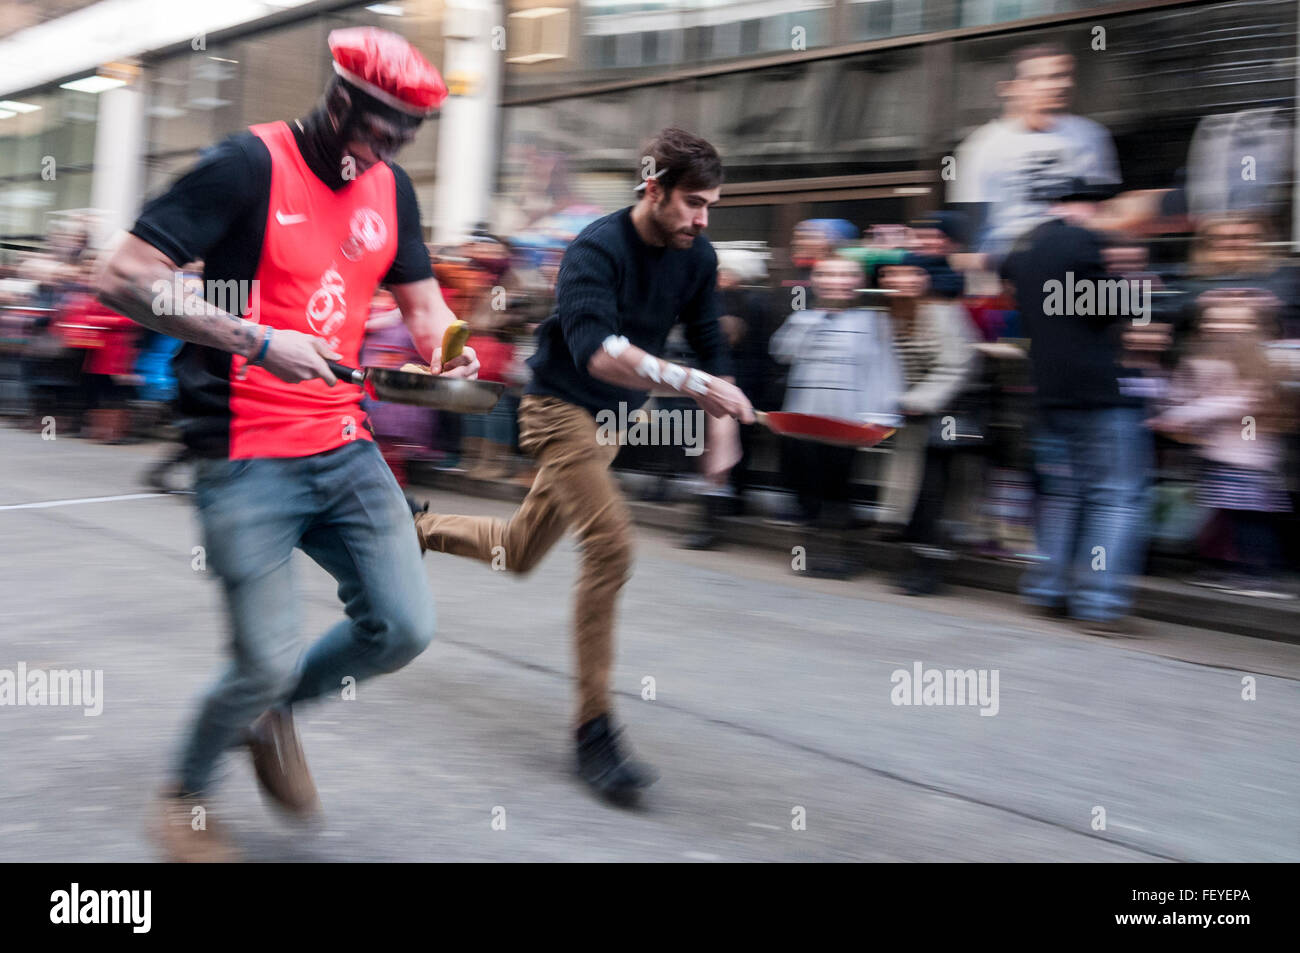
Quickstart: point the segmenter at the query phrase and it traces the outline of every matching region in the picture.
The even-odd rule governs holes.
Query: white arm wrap
[[[709,392],[709,386],[712,380],[711,376],[695,369],[691,369],[686,385],[686,389],[703,395]]]
[[[647,353],[638,366],[638,373],[642,376],[647,378],[657,384],[662,382],[662,378],[660,372],[660,360]]]
[[[663,371],[663,377],[665,382],[674,390],[681,390],[687,378],[687,370],[679,365],[669,363],[665,363]]]
[[[625,336],[621,336],[609,335],[602,343],[603,350],[613,358],[618,358],[631,344]]]

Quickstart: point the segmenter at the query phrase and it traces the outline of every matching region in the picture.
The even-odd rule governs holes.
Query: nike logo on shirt
[[[308,217],[304,214],[298,213],[287,215],[278,209],[275,216],[280,225],[285,226],[306,221]]]

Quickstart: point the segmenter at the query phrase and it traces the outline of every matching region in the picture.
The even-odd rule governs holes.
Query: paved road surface
[[[315,828],[287,825],[261,801],[245,756],[232,757],[212,810],[231,825],[246,856],[260,860],[1065,860],[1300,860],[1300,751],[1294,738],[1300,707],[1300,647],[1157,624],[1142,642],[1101,641],[1023,614],[1005,597],[968,591],[920,601],[893,594],[879,577],[828,583],[801,576],[771,553],[682,551],[669,536],[641,529],[634,581],[624,595],[616,678],[618,709],[640,754],[663,772],[644,810],[632,813],[594,802],[571,776],[570,590],[577,556],[566,540],[530,578],[519,579],[443,555],[425,557],[441,618],[437,642],[405,671],[360,685],[355,701],[332,699],[300,711],[300,725],[327,813]],[[223,620],[216,581],[192,566],[199,537],[188,496],[67,502],[142,493],[137,474],[164,447],[109,447],[0,428],[0,566],[6,621],[0,640],[0,668],[102,669],[104,713],[88,718],[75,708],[0,707],[0,855],[10,860],[150,860],[155,855],[143,832],[149,796],[158,788],[190,706],[222,660]],[[892,705],[893,672],[922,668],[987,670],[998,674],[997,715],[983,716],[978,706]],[[304,638],[323,631],[340,613],[329,576],[297,554]],[[439,493],[432,505],[464,512],[509,513],[508,505]],[[1242,700],[1245,675],[1254,675],[1256,700]],[[655,700],[641,699],[645,677],[655,679]],[[505,830],[491,826],[496,808],[504,808]],[[1097,807],[1105,810],[1105,830],[1093,829]]]

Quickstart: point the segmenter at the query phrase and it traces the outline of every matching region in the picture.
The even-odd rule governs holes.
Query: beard
[[[680,250],[688,248],[693,244],[696,233],[693,229],[684,230],[674,227],[668,211],[669,197],[664,197],[652,210],[650,220],[658,239],[664,246]]]

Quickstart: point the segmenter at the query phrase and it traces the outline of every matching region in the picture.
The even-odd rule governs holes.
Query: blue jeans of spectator
[[[1097,409],[1042,409],[1035,441],[1035,463],[1041,489],[1035,529],[1041,561],[1026,572],[1021,585],[1022,596],[1032,604],[1067,608],[1073,617],[1097,622],[1122,617],[1132,609],[1132,579],[1142,568],[1146,542],[1145,527],[1147,492],[1153,461],[1152,440],[1140,408],[1121,407]]]
[[[469,437],[482,438],[494,443],[501,444],[513,447],[517,439],[517,422],[516,417],[519,399],[516,395],[505,393],[489,413],[464,415],[464,436]]]
[[[239,744],[248,725],[270,706],[301,701],[342,689],[346,676],[358,680],[404,667],[431,642],[435,629],[435,610],[409,506],[374,442],[358,439],[333,450],[300,458],[206,459],[197,464],[195,491],[208,568],[218,575],[224,590],[233,659],[203,699],[180,756],[179,781],[186,793],[206,792],[222,751]],[[303,654],[298,630],[299,614],[293,591],[291,556],[298,547],[335,578],[346,615]]]

